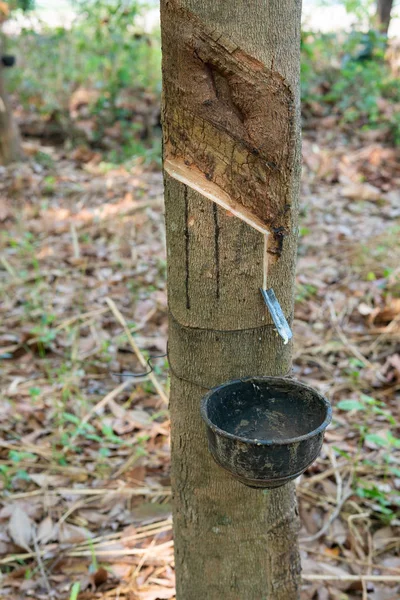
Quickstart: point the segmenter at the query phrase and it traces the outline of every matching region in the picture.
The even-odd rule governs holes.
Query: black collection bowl
[[[2,55],[1,58],[2,63],[4,67],[10,67],[14,66],[15,62],[15,56],[11,55]]]
[[[331,420],[332,409],[328,400],[314,389],[291,379],[271,377],[250,377],[229,381],[209,391],[202,400],[201,413],[206,425],[209,449],[216,463],[245,485],[258,488],[273,488],[278,487],[298,477],[317,458],[322,445],[324,432]]]

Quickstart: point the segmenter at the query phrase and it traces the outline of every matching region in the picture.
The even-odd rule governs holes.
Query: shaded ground
[[[70,154],[28,143],[29,162],[2,170],[0,199],[1,243],[0,284],[2,290],[0,340],[2,378],[0,420],[0,469],[2,492],[0,514],[0,562],[3,573],[0,598],[73,598],[79,583],[80,599],[104,598],[152,600],[174,598],[173,545],[171,532],[166,358],[155,358],[153,375],[135,378],[126,374],[147,372],[147,357],[166,353],[167,315],[165,284],[165,255],[161,174],[138,167],[110,169],[95,155]],[[333,139],[332,126],[327,121],[305,131],[301,230],[295,325],[295,376],[327,393],[334,405],[334,417],[320,458],[297,483],[303,527],[301,535],[304,577],[303,598],[394,600],[400,596],[399,512],[400,464],[399,408],[400,374],[400,178],[399,153],[370,140]]]

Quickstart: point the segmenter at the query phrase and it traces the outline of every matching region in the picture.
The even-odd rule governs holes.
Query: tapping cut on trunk
[[[167,5],[163,18],[164,76],[163,128],[164,134],[164,168],[168,174],[234,214],[262,233],[270,235],[267,252],[275,259],[281,255],[285,236],[290,233],[290,195],[289,190],[293,160],[295,130],[294,123],[295,104],[291,88],[282,76],[242,50],[226,36],[206,26],[195,16],[172,1]]]

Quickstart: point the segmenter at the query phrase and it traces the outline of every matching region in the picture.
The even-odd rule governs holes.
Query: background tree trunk
[[[13,118],[6,87],[4,68],[0,62],[0,164],[4,165],[19,160],[22,156],[19,132]],[[0,42],[0,58],[2,54],[2,46]]]
[[[379,30],[383,33],[387,34],[389,28],[393,3],[393,0],[377,0],[377,6],[376,17],[378,25]]]
[[[296,600],[299,596],[300,563],[297,544],[298,518],[294,486],[290,484],[276,490],[262,491],[248,488],[235,481],[214,464],[208,452],[205,431],[200,415],[200,400],[206,390],[229,379],[252,375],[285,375],[291,370],[291,344],[285,345],[277,335],[264,305],[259,289],[265,283],[263,266],[265,254],[264,236],[193,189],[165,173],[165,189],[170,323],[169,336],[169,355],[171,375],[172,466],[177,594],[178,600]],[[300,173],[300,130],[299,87],[301,2],[297,0],[256,0],[250,4],[244,0],[180,0],[161,0],[164,92],[164,148],[185,136],[184,131],[175,131],[168,112],[181,100],[185,104],[185,91],[173,90],[172,79],[180,74],[184,66],[172,57],[177,48],[194,43],[193,55],[197,61],[203,41],[193,42],[188,33],[192,16],[199,27],[212,33],[206,34],[240,60],[243,55],[254,57],[254,70],[259,72],[263,64],[274,80],[286,86],[291,112],[287,122],[279,124],[290,133],[282,136],[289,151],[288,158],[277,167],[271,162],[270,168],[284,183],[279,200],[288,225],[284,233],[278,228],[273,232],[281,247],[279,251],[270,250],[267,286],[273,288],[289,321],[293,315],[295,259],[297,244],[297,209]],[[230,119],[247,92],[239,86],[229,91],[217,75],[211,82],[220,105]],[[211,68],[205,63],[205,73],[196,80],[193,74],[182,78],[196,89]],[[245,127],[251,128],[251,121],[244,113],[237,116]],[[204,181],[213,177],[213,173],[201,173]],[[234,154],[227,161],[229,165],[235,161]],[[264,126],[272,127],[272,117]],[[171,23],[177,24],[172,36]],[[278,148],[283,140],[274,139]],[[202,151],[207,160],[207,147]]]

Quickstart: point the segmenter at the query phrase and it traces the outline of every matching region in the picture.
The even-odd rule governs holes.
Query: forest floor
[[[9,600],[32,598],[161,600],[175,598],[169,473],[168,366],[165,357],[154,359],[154,373],[134,378],[128,373],[146,373],[148,357],[166,353],[167,328],[166,271],[161,172],[140,166],[109,168],[96,153],[79,149],[72,152],[26,140],[27,162],[0,169],[0,280],[1,292],[0,363],[2,375],[0,398],[0,558],[1,572],[0,596]],[[302,528],[300,537],[304,578],[302,596],[303,600],[397,600],[400,596],[400,408],[400,153],[377,140],[338,132],[329,117],[305,128],[300,240],[294,330],[295,345],[293,375],[329,395],[335,411],[320,458],[297,483]]]

